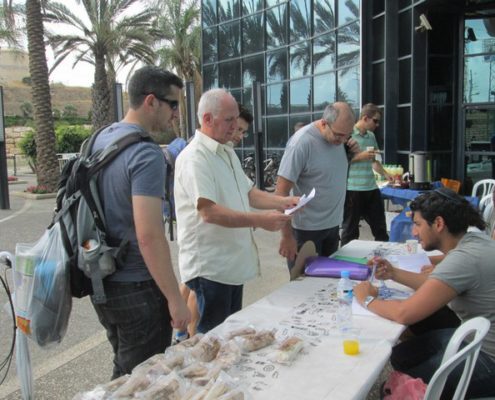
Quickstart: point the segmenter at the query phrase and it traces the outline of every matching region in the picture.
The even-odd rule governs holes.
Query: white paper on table
[[[386,257],[388,260],[400,269],[411,272],[420,273],[423,266],[432,264],[426,253],[422,252],[418,252],[418,253],[406,255],[393,255]]]
[[[378,315],[369,310],[365,308],[357,301],[355,297],[353,297],[352,306],[352,314],[354,315],[367,316],[375,316]]]
[[[298,203],[295,207],[288,209],[284,210],[286,215],[290,215],[305,205],[314,198],[316,192],[314,187],[309,194],[310,195],[302,194],[304,195],[300,197],[300,199]]]

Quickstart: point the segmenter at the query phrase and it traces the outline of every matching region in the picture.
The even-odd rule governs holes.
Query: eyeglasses
[[[335,131],[331,126],[332,125],[328,124],[328,127],[333,134],[335,138],[341,140],[346,141],[350,138],[351,134],[347,134]]]
[[[152,92],[148,93],[143,93],[143,95],[153,95],[157,100],[167,103],[172,110],[175,111],[179,108],[179,104],[178,100],[173,100],[167,99],[156,94]]]
[[[372,119],[374,122],[374,123],[378,125],[379,123],[380,125],[381,120],[376,118],[372,118]]]

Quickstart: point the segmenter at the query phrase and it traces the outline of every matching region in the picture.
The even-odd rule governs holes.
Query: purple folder
[[[340,272],[347,269],[350,273],[350,278],[354,280],[367,280],[370,274],[370,269],[365,265],[360,264],[348,261],[340,260],[326,257],[316,256],[308,257],[306,261],[305,275],[317,277],[325,277],[340,278]]]

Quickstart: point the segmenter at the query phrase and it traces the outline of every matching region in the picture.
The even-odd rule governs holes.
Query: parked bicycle
[[[275,153],[268,154],[268,158],[263,161],[264,179],[264,186],[266,191],[273,192],[275,188],[276,181],[279,164],[280,163],[279,156]],[[255,183],[256,179],[256,173],[255,158],[254,153],[250,153],[246,155],[243,161],[243,169],[246,175]]]

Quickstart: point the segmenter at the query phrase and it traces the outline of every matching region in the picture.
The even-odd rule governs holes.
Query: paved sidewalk
[[[40,349],[31,344],[31,356],[35,381],[35,398],[48,400],[71,399],[79,390],[89,390],[97,384],[108,381],[112,370],[112,351],[89,300],[85,299],[74,299],[69,329],[62,343],[58,346],[48,349]],[[51,220],[55,199],[39,200],[29,200],[11,196],[10,200],[11,210],[0,210],[0,251],[5,250],[14,253],[16,242],[32,242],[38,239]],[[289,276],[284,259],[278,255],[279,233],[271,233],[258,229],[255,234],[260,254],[262,269],[262,277],[249,282],[244,288],[244,305],[248,305],[288,282]],[[7,300],[4,292],[0,288],[0,360],[6,355],[10,345],[12,328],[10,320],[3,307]],[[12,400],[21,398],[14,362],[5,382],[0,387],[0,399]],[[28,181],[26,185],[10,185],[10,190],[24,190],[26,186],[35,184],[35,176],[27,174],[19,177]],[[170,243],[173,262],[177,267],[177,247],[175,241]],[[361,239],[370,239],[369,228],[363,227]],[[369,399],[379,398],[374,394],[370,394]],[[3,276],[3,267],[0,271]]]

